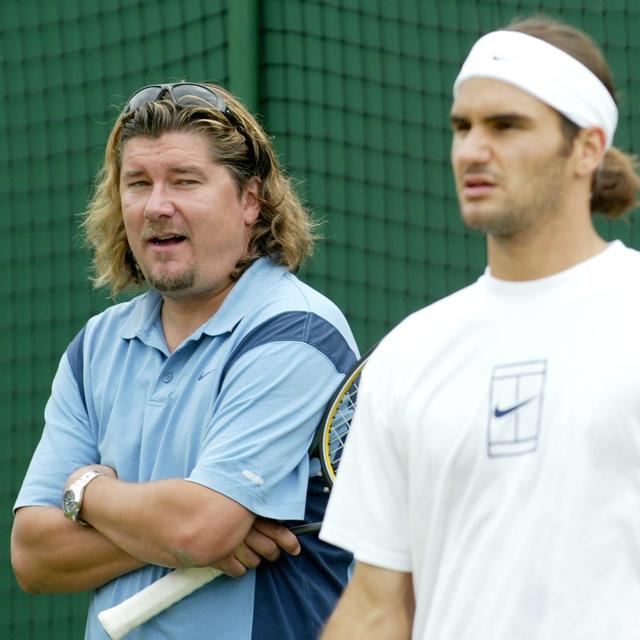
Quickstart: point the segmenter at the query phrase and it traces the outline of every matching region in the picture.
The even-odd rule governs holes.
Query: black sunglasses
[[[232,126],[243,136],[250,155],[251,162],[255,165],[255,156],[251,140],[242,123],[228,107],[223,97],[212,89],[204,85],[196,83],[180,82],[182,83],[148,85],[136,91],[128,100],[122,112],[123,116],[131,113],[148,103],[162,100],[168,96],[175,104],[188,107],[205,105],[213,107],[224,115]]]

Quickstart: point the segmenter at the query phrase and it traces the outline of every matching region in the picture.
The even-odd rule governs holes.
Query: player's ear
[[[576,174],[580,177],[587,177],[592,175],[603,160],[606,151],[605,144],[605,135],[603,130],[598,127],[587,127],[579,130],[575,140],[574,149],[576,163],[575,168]]]
[[[246,184],[242,198],[244,221],[247,226],[253,225],[256,221],[260,213],[260,197],[261,181],[258,177],[254,176]]]

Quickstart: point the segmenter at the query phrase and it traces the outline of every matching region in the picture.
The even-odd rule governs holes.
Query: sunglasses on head
[[[175,104],[186,107],[209,106],[213,107],[224,115],[231,125],[243,136],[251,158],[251,162],[255,164],[255,157],[251,140],[244,127],[236,116],[228,107],[223,97],[211,88],[198,83],[180,82],[182,83],[158,84],[145,86],[135,92],[128,100],[122,112],[123,115],[131,113],[148,103],[155,102],[169,97]]]

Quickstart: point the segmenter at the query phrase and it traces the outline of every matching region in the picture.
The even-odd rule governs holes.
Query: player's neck
[[[235,283],[231,282],[222,290],[217,292],[213,295],[209,292],[200,296],[180,297],[171,297],[163,294],[163,304],[161,312],[161,321],[168,348],[172,352],[187,338],[213,316],[218,310],[233,287]]]
[[[587,224],[555,226],[532,232],[523,237],[502,237],[488,236],[487,243],[489,268],[492,276],[502,280],[519,281],[533,280],[550,276],[570,268],[602,252],[607,246],[606,241],[598,235],[589,216]]]

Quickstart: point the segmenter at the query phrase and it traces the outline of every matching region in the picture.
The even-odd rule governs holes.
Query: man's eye
[[[462,133],[466,132],[470,130],[470,125],[467,123],[453,123],[452,126],[452,131],[455,133]]]

